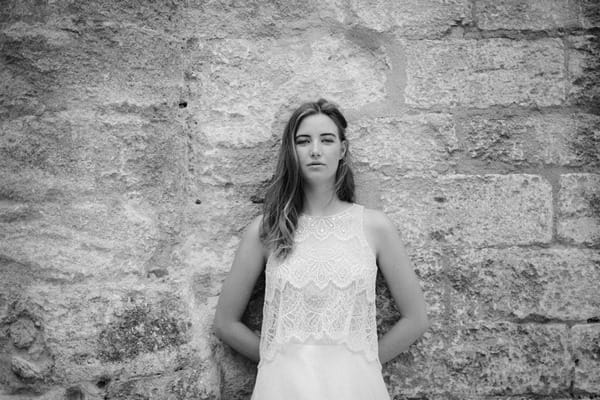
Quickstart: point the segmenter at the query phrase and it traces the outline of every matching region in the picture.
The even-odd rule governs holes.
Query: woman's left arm
[[[379,359],[382,364],[389,361],[402,352],[407,350],[429,327],[429,322],[427,317],[425,300],[418,280],[414,272],[403,243],[392,221],[382,211],[368,210],[365,221],[367,230],[375,248],[378,266],[382,273],[394,299],[401,316],[394,326],[379,339]]]

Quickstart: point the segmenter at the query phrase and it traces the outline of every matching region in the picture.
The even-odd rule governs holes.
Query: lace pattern
[[[369,361],[377,360],[377,338],[375,308],[375,283],[377,268],[374,255],[366,240],[363,229],[363,206],[353,205],[342,213],[326,217],[300,216],[295,237],[295,248],[284,262],[269,257],[266,268],[266,287],[260,348],[261,362],[273,359],[281,347],[288,343],[300,343],[345,344],[351,351],[362,352]]]

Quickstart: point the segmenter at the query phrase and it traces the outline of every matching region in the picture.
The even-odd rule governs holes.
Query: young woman
[[[407,349],[428,327],[423,295],[402,242],[393,224],[382,212],[368,209],[355,203],[353,174],[348,164],[349,148],[345,133],[347,121],[335,105],[322,99],[301,105],[291,116],[284,131],[275,177],[266,194],[263,214],[250,223],[241,241],[229,275],[223,286],[216,311],[215,330],[218,337],[242,354],[260,363],[252,400],[323,400],[377,400],[390,399],[381,374],[381,365]],[[401,313],[399,321],[378,340],[375,310],[375,280],[379,267]],[[262,328],[260,338],[240,321],[257,279],[265,267],[266,274],[265,297]]]

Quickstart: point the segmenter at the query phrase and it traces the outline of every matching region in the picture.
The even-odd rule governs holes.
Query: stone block
[[[146,204],[130,201],[123,203],[94,201],[90,199],[67,206],[49,203],[39,207],[38,212],[43,213],[44,217],[18,223],[3,223],[6,236],[0,245],[0,253],[27,265],[32,265],[33,269],[45,268],[49,271],[62,272],[71,275],[71,279],[76,280],[88,276],[118,273],[123,274],[140,271],[142,266],[158,245],[159,229],[156,212]]]
[[[597,288],[597,283],[600,279],[600,255],[592,250],[576,249],[526,249],[514,247],[502,249],[483,249],[458,251],[450,266],[446,270],[449,287],[447,298],[454,311],[448,318],[464,321],[494,321],[511,320],[547,321],[560,320],[567,321],[600,318],[600,295]]]
[[[557,227],[557,235],[559,239],[579,244],[592,245],[598,245],[600,242],[600,175],[596,174],[562,174],[559,182]]]
[[[438,322],[433,322],[431,327],[408,350],[384,365],[382,373],[392,399],[415,398],[431,398],[436,395],[442,393],[446,382],[443,380],[447,377],[443,360],[440,356],[445,352],[444,326]]]
[[[579,3],[581,10],[581,16],[582,26],[587,29],[592,28],[596,28],[600,27],[600,4],[595,0],[580,0]]]
[[[4,61],[0,60],[0,116],[2,121],[28,115],[41,115],[45,110],[45,106],[37,93],[35,88],[38,82],[44,78],[29,79],[16,69],[11,67]]]
[[[131,196],[143,196],[156,205],[164,205],[179,199],[183,189],[182,176],[185,172],[184,159],[185,145],[181,136],[182,127],[177,125],[169,107],[139,107],[127,104],[118,104],[105,109],[100,116],[95,112],[81,110],[46,113],[42,116],[24,116],[3,121],[0,125],[0,130],[3,134],[0,138],[0,162],[4,177],[0,186],[0,191],[7,200],[20,201],[57,201],[68,202],[101,192],[103,198],[109,192],[129,192]]]
[[[208,362],[204,364],[197,364],[181,370],[157,376],[143,377],[138,377],[134,379],[116,381],[108,386],[106,391],[105,398],[120,400],[136,399],[159,400],[163,399],[182,400],[189,399],[210,400],[222,398],[219,392],[219,379],[212,370]]]
[[[353,160],[364,169],[371,171],[381,171],[384,175],[393,176],[402,176],[426,173],[432,170],[441,173],[455,170],[451,154],[459,148],[451,115],[445,114],[419,114],[393,118],[362,119],[352,124],[348,134]]]
[[[435,243],[468,246],[514,245],[518,244],[549,243],[552,238],[552,187],[544,178],[533,175],[491,175],[456,175],[440,176],[436,178],[404,178],[390,179],[383,183],[382,196],[382,208],[398,226],[399,231],[410,246],[427,247]]]
[[[545,114],[530,112],[526,115],[513,114],[471,115],[458,119],[457,130],[464,140],[466,153],[472,158],[489,163],[503,162],[512,167],[534,167],[544,165],[553,165],[574,167],[593,166],[600,166],[600,117],[594,114],[582,113],[565,114],[559,113]]]
[[[0,12],[0,23],[5,23],[11,21],[17,20],[29,22],[43,22],[47,17],[48,10],[46,3],[38,0],[27,0],[23,1],[15,0],[6,0]]]
[[[72,18],[53,19],[48,25],[41,27],[19,21],[4,27],[3,32],[6,54],[14,61],[10,68],[27,81],[43,82],[44,90],[39,97],[48,107],[55,109],[78,108],[87,103],[105,104],[127,102],[143,105],[166,103],[171,104],[178,102],[183,75],[181,71],[180,53],[176,43],[170,35],[121,20],[99,15],[95,18],[60,9]]]
[[[368,51],[339,36],[319,35],[315,37],[291,37],[279,40],[271,39],[252,40],[242,39],[229,39],[198,43],[186,52],[186,85],[190,94],[189,109],[192,120],[189,124],[193,136],[202,135],[211,146],[250,147],[268,140],[274,135],[280,136],[285,122],[300,103],[324,97],[337,102],[344,108],[350,108],[381,100],[385,97],[385,75],[388,68],[384,55],[379,52]]]
[[[26,116],[18,118],[5,120],[0,123],[0,160],[0,164],[4,170],[15,171],[25,168],[40,169],[55,175],[62,174],[75,174],[79,163],[76,156],[78,149],[77,137],[72,133],[71,126],[68,119],[58,117],[54,115],[38,116]]]
[[[507,396],[528,394],[537,395],[552,395],[566,392],[570,384],[570,374],[573,364],[569,353],[568,330],[567,325],[557,324],[522,324],[500,323],[467,324],[446,327],[448,340],[444,352],[445,365],[447,369],[444,374],[445,389],[450,393],[462,396],[479,396],[498,395]]]
[[[573,357],[575,365],[574,370],[574,389],[590,393],[596,393],[600,392],[600,375],[597,373],[600,369],[600,325],[596,323],[585,325],[576,325],[571,328],[571,338],[573,350]]]
[[[239,3],[234,0],[222,0],[207,2],[200,0],[192,0],[187,2],[177,10],[177,32],[188,38],[188,42],[227,38],[237,38],[241,37],[252,38],[277,37],[294,35],[312,28],[344,22],[349,18],[347,6],[344,0],[323,2],[316,0],[274,0],[267,1],[263,0]]]
[[[274,140],[269,143],[262,143],[250,148],[236,148],[210,147],[194,141],[194,161],[193,166],[196,177],[201,178],[203,182],[219,185],[235,184],[250,185],[269,181],[274,173],[278,155],[278,145]]]
[[[79,25],[85,25],[93,20],[105,22],[109,21],[113,22],[117,21],[131,25],[137,25],[159,31],[167,31],[177,25],[172,19],[180,7],[168,0],[158,0],[153,2],[136,5],[128,3],[123,3],[118,0],[104,0],[92,2],[83,2],[75,3],[68,1],[56,1],[49,3],[43,0],[6,0],[0,13],[0,21],[8,23],[13,22],[38,23],[48,25],[72,22]]]
[[[117,282],[104,282],[100,285],[88,282],[55,288],[40,284],[30,286],[29,295],[37,303],[43,303],[43,299],[54,296],[62,289],[62,299],[45,306],[46,319],[43,324],[47,344],[55,362],[52,375],[61,382],[108,381],[118,379],[127,380],[142,376],[157,376],[181,369],[199,352],[195,345],[198,339],[193,337],[191,332],[204,327],[193,327],[192,318],[181,298],[175,298],[165,284],[160,290],[154,283],[132,279],[122,279]]]
[[[565,100],[565,85],[566,76],[563,43],[558,39],[543,39],[532,41],[521,41],[493,38],[495,39],[467,40],[460,39],[437,41],[433,40],[405,41],[407,83],[405,90],[405,100],[408,105],[418,107],[431,107],[435,106],[452,107],[456,106],[486,108],[495,105],[544,106],[561,105]]]
[[[41,116],[24,116],[2,122],[2,162],[5,173],[0,184],[0,195],[4,200],[0,205],[0,217],[7,236],[1,247],[6,255],[26,264],[31,263],[54,271],[59,270],[86,275],[107,273],[107,266],[112,266],[123,273],[139,270],[145,262],[154,262],[154,253],[161,251],[169,241],[167,232],[179,230],[177,205],[182,201],[184,163],[181,151],[185,148],[178,136],[179,130],[170,126],[168,109],[122,104],[98,114],[89,112],[49,112]],[[118,193],[117,198],[110,195],[114,192]],[[50,258],[53,262],[52,266],[47,265]]]
[[[470,2],[462,0],[443,1],[437,0],[429,0],[425,1],[411,0],[396,1],[392,0],[372,0],[366,1],[350,0],[350,9],[357,17],[356,23],[378,32],[393,32],[398,36],[414,38],[420,38],[425,37],[432,38],[441,36],[453,26],[471,24],[471,6]]]
[[[569,84],[567,89],[569,102],[575,105],[594,110],[597,115],[597,109],[600,109],[600,86],[598,83],[600,80],[600,35],[596,34],[588,34],[580,36],[569,36],[567,41],[568,45],[567,52],[567,61],[569,76]]]
[[[526,2],[515,0],[503,0],[499,1],[485,0],[477,3],[475,18],[479,27],[485,30],[507,29],[512,30],[526,30],[531,31],[576,28],[580,27],[578,0],[535,0]]]
[[[57,114],[57,119],[67,121],[71,134],[79,145],[72,155],[77,163],[72,167],[77,168],[83,179],[92,180],[88,193],[96,191],[126,193],[131,197],[143,196],[155,206],[170,204],[181,199],[183,186],[183,176],[187,173],[186,164],[187,144],[183,136],[184,125],[177,120],[178,112],[173,106],[165,105],[140,106],[124,102],[100,107],[102,112],[98,113],[80,109],[76,113],[62,112]]]

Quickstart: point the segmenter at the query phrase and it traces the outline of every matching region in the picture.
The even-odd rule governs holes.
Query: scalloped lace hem
[[[271,343],[268,350],[261,349],[259,366],[264,363],[273,361],[286,345],[313,345],[336,346],[343,346],[352,353],[364,355],[366,362],[372,363],[376,361],[381,368],[381,364],[377,352],[377,346],[375,349],[369,348],[373,346],[354,346],[348,341],[330,337],[329,335],[325,334],[320,337],[310,334],[307,338],[293,337],[282,343]]]

